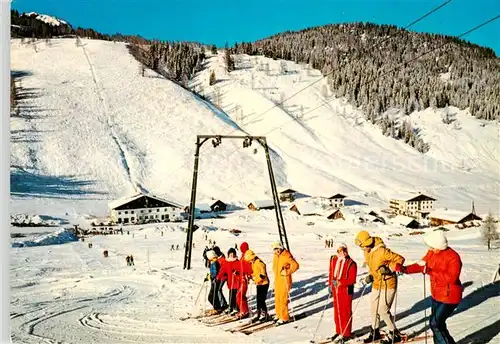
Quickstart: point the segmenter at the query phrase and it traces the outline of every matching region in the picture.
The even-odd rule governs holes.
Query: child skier
[[[258,257],[257,257],[253,251],[249,249],[245,253],[244,260],[252,264],[252,279],[256,286],[256,294],[257,315],[252,318],[252,322],[263,321],[267,321],[269,317],[267,310],[266,300],[269,287],[269,280],[267,275],[266,264]]]
[[[227,253],[227,257],[219,272],[217,276],[217,281],[227,281],[227,286],[229,290],[229,309],[226,310],[226,313],[232,315],[236,315],[238,312],[237,300],[236,296],[239,288],[239,280],[233,272],[238,269],[240,264],[236,254],[236,250],[234,248],[230,248]]]
[[[430,327],[433,333],[434,344],[455,343],[448,330],[446,325],[446,321],[451,315],[462,299],[462,294],[463,290],[460,279],[460,275],[462,267],[461,259],[458,253],[448,246],[447,239],[443,231],[438,230],[427,234],[424,238],[424,242],[429,246],[429,250],[420,262],[404,267],[400,271],[407,274],[420,273],[428,274],[430,276],[431,288],[431,308]]]
[[[356,237],[355,242],[364,252],[365,261],[369,270],[369,275],[359,283],[373,283],[371,294],[371,308],[373,320],[371,333],[363,342],[368,343],[381,339],[381,335],[379,329],[380,319],[384,321],[389,329],[387,343],[398,343],[402,340],[394,322],[390,310],[397,291],[397,277],[394,271],[400,268],[405,260],[402,256],[389,250],[385,245],[382,239],[378,237],[371,237],[367,231],[360,231]]]
[[[343,343],[351,337],[352,331],[352,301],[354,289],[354,284],[356,283],[357,269],[357,263],[349,256],[346,244],[342,244],[338,247],[336,255],[331,256],[330,261],[328,284],[329,286],[329,291],[333,298],[334,314],[334,318],[336,333],[334,336],[335,343]]]
[[[213,310],[209,311],[210,315],[214,314],[218,314],[222,311],[217,291],[216,277],[218,274],[220,269],[220,265],[218,261],[214,251],[211,250],[206,253],[208,259],[210,263],[210,277],[211,285],[208,297],[209,302],[213,305]]]
[[[274,283],[276,317],[275,320],[277,326],[284,324],[289,322],[288,303],[289,297],[289,293],[292,283],[291,275],[298,270],[299,265],[288,250],[284,249],[280,242],[272,244],[272,247],[274,254],[273,261]]]
[[[222,281],[218,279],[216,279],[217,294],[221,305],[221,310],[225,310],[229,307],[225,298],[222,290],[224,285],[226,281]],[[224,267],[224,263],[225,265],[226,261],[224,254],[223,254],[218,246],[214,246],[213,250],[217,257],[218,261],[220,265],[220,268],[219,273]]]

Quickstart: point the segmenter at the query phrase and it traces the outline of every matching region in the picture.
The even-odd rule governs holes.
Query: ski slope
[[[277,240],[273,211],[250,212],[241,211],[227,215],[226,219],[199,220],[200,229],[194,233],[192,270],[182,270],[184,233],[181,224],[133,226],[125,227],[123,235],[87,237],[85,241],[48,246],[12,248],[10,273],[11,289],[11,317],[12,338],[14,343],[139,343],[307,343],[311,340],[325,308],[315,339],[320,339],[333,334],[333,312],[326,285],[329,258],[336,250],[324,248],[324,238],[333,238],[336,245],[346,242],[352,257],[358,264],[358,280],[367,274],[362,265],[362,252],[352,244],[357,230],[364,229],[381,236],[392,250],[403,255],[408,263],[419,260],[427,251],[420,235],[411,236],[393,226],[368,227],[340,222],[330,222],[312,216],[307,221],[314,220],[315,226],[305,226],[305,220],[286,212],[288,237],[292,251],[300,266],[299,270],[294,274],[291,295],[291,313],[309,312],[307,317],[294,323],[248,335],[223,331],[238,325],[234,323],[212,327],[195,320],[180,321],[179,317],[199,312],[208,305],[202,283],[207,271],[202,262],[202,248],[209,243],[204,238],[216,241],[223,251],[247,241],[256,254],[265,261],[272,282],[267,302],[270,312],[274,314],[272,263],[271,243]],[[451,247],[458,251],[464,263],[461,278],[464,287],[464,300],[448,322],[448,326],[457,343],[499,343],[500,317],[498,311],[500,280],[491,285],[493,274],[498,267],[497,250],[489,251],[479,241],[477,229],[447,232]],[[430,305],[429,294],[424,300],[424,286],[421,274],[404,276],[399,279],[396,309],[396,324],[401,331],[424,333],[424,311],[429,317]],[[371,321],[368,290],[362,297],[362,289],[355,288],[353,305],[355,312],[352,328],[367,335]],[[28,234],[24,238],[11,241],[42,242],[39,238],[51,236],[46,234]],[[251,283],[248,294],[250,306],[255,309],[255,286]],[[134,255],[135,267],[126,266],[125,255]],[[242,232],[237,238],[223,228],[239,228]],[[103,258],[102,251],[109,250],[109,258]],[[179,245],[181,249],[170,251],[171,245]],[[402,233],[402,237],[388,237],[395,233]],[[195,304],[196,297],[201,289],[200,301]],[[212,229],[204,233],[204,227]]]
[[[285,103],[260,116],[283,97],[288,97],[318,78],[320,72],[286,61],[288,73],[280,73],[280,62],[261,57],[237,56],[237,70],[229,74],[224,71],[223,53],[210,57],[204,70],[192,82],[207,97],[214,100],[215,87],[220,89],[220,110],[148,69],[145,77],[140,76],[138,64],[128,52],[125,44],[83,39],[83,47],[78,47],[73,39],[54,39],[50,45],[38,41],[37,50],[16,40],[11,43],[12,70],[23,74],[19,81],[25,96],[21,101],[20,114],[11,118],[11,172],[13,207],[22,207],[26,200],[35,199],[38,204],[70,203],[74,200],[110,200],[142,190],[183,203],[189,202],[196,134],[239,134],[268,135],[277,186],[291,187],[304,194],[328,196],[340,192],[357,201],[383,207],[393,193],[415,190],[426,192],[437,198],[440,206],[468,210],[473,199],[479,213],[497,212],[499,201],[498,123],[490,122],[483,126],[464,111],[458,111],[457,117],[461,129],[455,129],[440,122],[439,113],[429,110],[411,116],[432,149],[424,156],[403,143],[383,136],[379,129],[364,121],[361,112],[341,99],[334,99],[314,112],[306,113],[325,102],[322,80]],[[224,140],[221,146],[214,149],[209,141],[201,148],[198,199],[212,197],[235,202],[267,198],[270,192],[263,149],[254,143],[250,149],[243,149],[238,141]],[[208,74],[215,70],[218,81],[214,86],[208,86]],[[262,70],[264,62],[269,64],[269,74]]]

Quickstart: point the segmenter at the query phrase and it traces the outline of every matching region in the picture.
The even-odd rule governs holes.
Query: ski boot
[[[251,322],[251,323],[255,323],[259,321],[261,316],[261,312],[259,310],[256,315],[257,316],[252,317]]]
[[[393,331],[389,331],[387,334],[387,338],[384,339],[379,343],[384,344],[400,343],[402,342],[402,338],[400,334],[397,330]]]
[[[379,329],[374,329],[372,327],[369,335],[363,342],[368,344],[378,340],[382,339]]]

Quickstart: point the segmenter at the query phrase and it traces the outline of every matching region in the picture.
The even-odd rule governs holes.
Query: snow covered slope
[[[402,191],[417,190],[435,195],[441,205],[467,210],[473,198],[480,213],[498,208],[499,188],[498,135],[498,124],[490,123],[483,127],[464,113],[459,114],[462,130],[450,130],[442,123],[427,124],[433,114],[414,116],[431,148],[429,153],[422,155],[406,145],[382,135],[379,130],[363,120],[360,112],[338,98],[315,111],[307,113],[325,101],[322,81],[317,83],[278,108],[259,116],[283,96],[288,97],[318,78],[319,72],[286,61],[287,74],[280,73],[280,62],[260,57],[240,56],[236,71],[226,74],[222,55],[210,57],[206,70],[199,73],[193,83],[203,85],[203,93],[213,99],[216,86],[221,106],[231,118],[178,86],[149,71],[146,77],[140,77],[138,65],[122,43],[84,40],[84,47],[76,47],[74,40],[54,40],[52,45],[38,44],[38,53],[31,47],[12,39],[12,70],[25,73],[20,82],[27,96],[21,102],[21,114],[12,118],[12,195],[21,202],[28,197],[54,198],[111,199],[142,189],[186,203],[190,195],[195,138],[197,134],[242,134],[267,135],[272,149],[273,166],[278,186],[291,187],[306,194],[329,195],[340,192],[358,200],[384,206],[389,195]],[[225,141],[215,150],[208,141],[200,151],[199,198],[216,197],[226,200],[262,199],[270,192],[263,150],[254,144],[250,149],[241,149],[241,142]],[[215,70],[218,81],[212,88],[207,85],[210,70]],[[463,167],[472,160],[476,163],[469,169]],[[270,72],[266,73],[264,63],[268,64]]]
[[[335,99],[322,79],[320,72],[289,61],[274,60],[261,56],[235,55],[236,70],[230,73],[226,72],[223,53],[211,57],[205,70],[199,73],[192,86],[217,102],[217,92],[224,95],[219,105],[242,127],[255,134],[267,135],[271,144],[286,162],[286,174],[288,183],[298,190],[315,194],[326,194],[338,191],[353,195],[368,192],[385,201],[397,190],[410,190],[426,192],[434,195],[444,205],[469,210],[470,200],[475,199],[484,207],[495,211],[499,207],[500,151],[498,123],[477,121],[466,112],[454,108],[434,110],[430,109],[410,115],[410,121],[420,129],[425,142],[429,143],[432,149],[424,156],[402,142],[382,135],[380,129],[365,121],[361,112],[350,105],[343,99]],[[213,86],[207,86],[210,71],[215,71],[218,82]],[[451,126],[442,122],[446,110],[455,121]],[[272,106],[284,100],[284,105],[277,107]]]
[[[110,199],[144,189],[157,194],[172,194],[172,190],[177,189],[173,196],[185,201],[191,192],[185,186],[191,183],[193,153],[197,133],[220,133],[237,127],[233,122],[187,91],[151,72],[145,77],[139,76],[138,64],[128,52],[124,44],[96,41],[84,41],[84,47],[76,47],[74,40],[57,40],[49,47],[42,44],[38,54],[29,46],[19,44],[19,40],[12,40],[12,70],[29,74],[21,79],[22,92],[28,92],[21,104],[21,115],[12,118],[12,193],[24,196],[36,195],[55,197],[96,197]],[[268,185],[262,176],[267,170],[263,156],[255,156],[248,150],[242,150],[222,166],[214,163],[237,147],[236,143],[226,142],[216,150],[207,143],[201,155],[201,169],[211,171],[210,177],[201,181],[200,189],[207,197],[219,185],[236,177],[247,180],[259,190]],[[280,176],[280,161],[276,160],[277,175]],[[255,190],[249,190],[247,197],[253,196]]]

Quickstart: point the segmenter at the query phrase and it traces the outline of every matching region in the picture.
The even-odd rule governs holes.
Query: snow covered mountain
[[[24,16],[30,17],[34,17],[39,20],[50,25],[55,26],[63,25],[67,25],[69,24],[65,21],[49,15],[43,14],[39,14],[35,12],[28,12],[30,13],[25,13]]]
[[[428,109],[410,116],[431,148],[424,156],[401,142],[385,136],[376,128],[364,120],[362,114],[344,100],[331,98],[325,82],[319,82],[296,95],[282,106],[274,107],[277,102],[290,96],[319,78],[321,74],[302,65],[254,56],[236,55],[236,71],[225,73],[223,54],[209,57],[207,67],[193,79],[193,85],[223,111],[149,70],[142,78],[138,63],[128,52],[125,44],[83,39],[83,46],[77,46],[73,40],[61,39],[48,44],[38,43],[37,51],[18,40],[12,40],[11,62],[21,95],[19,110],[11,119],[11,178],[13,199],[43,198],[113,199],[142,189],[185,203],[190,197],[194,148],[197,134],[241,134],[266,135],[272,149],[273,166],[278,186],[290,187],[309,195],[327,195],[341,192],[356,200],[385,206],[389,196],[400,191],[416,190],[433,194],[443,206],[468,210],[473,199],[479,212],[495,211],[499,201],[498,123],[482,122],[455,108],[446,109],[457,119],[452,126],[442,123],[438,111]],[[213,197],[235,201],[261,199],[270,194],[263,150],[254,144],[250,149],[243,149],[239,141],[225,141],[216,149],[208,142],[201,149],[198,198]],[[213,70],[218,80],[215,85],[208,86],[209,73]],[[283,62],[287,72],[282,74]]]

